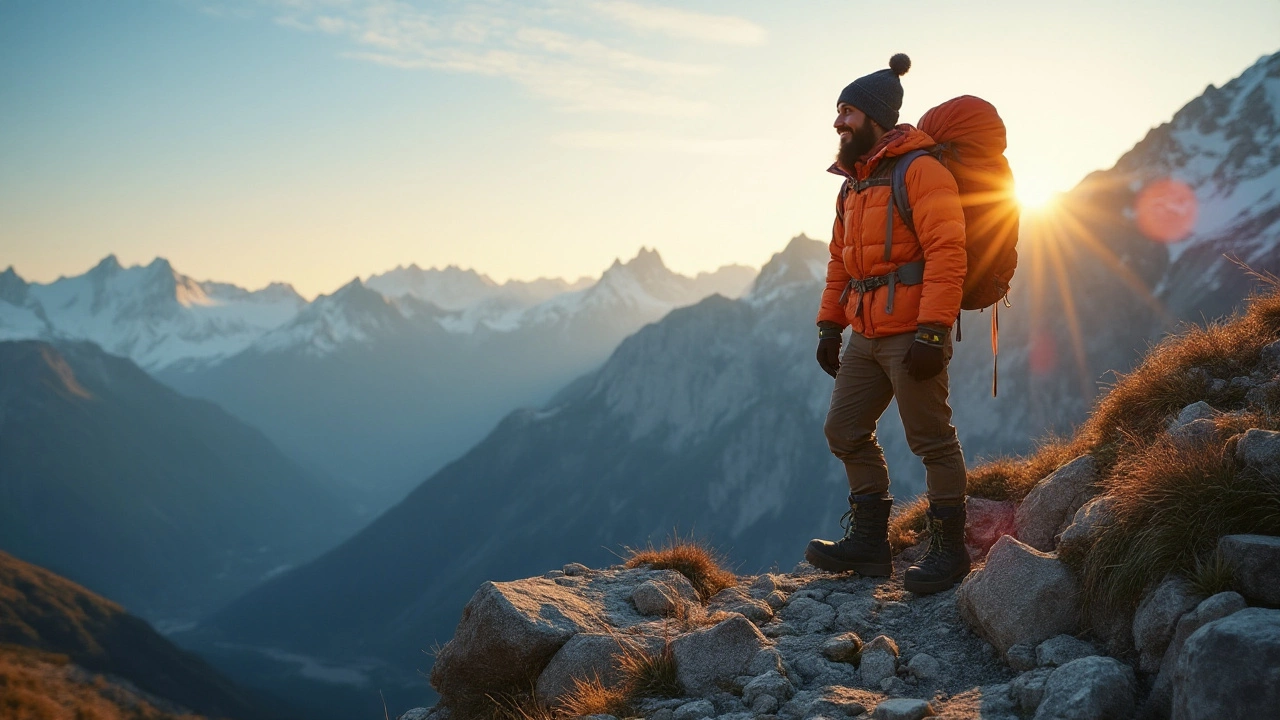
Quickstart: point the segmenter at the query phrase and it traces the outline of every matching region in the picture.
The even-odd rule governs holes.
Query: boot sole
[[[856,563],[838,560],[821,553],[811,548],[806,548],[804,556],[806,561],[817,568],[831,572],[855,572],[862,576],[869,577],[888,577],[892,575],[892,563]]]
[[[950,579],[939,580],[935,581],[926,581],[912,580],[904,578],[903,586],[904,590],[920,595],[934,594],[940,592],[950,589],[960,582],[969,573],[968,569],[963,573]]]

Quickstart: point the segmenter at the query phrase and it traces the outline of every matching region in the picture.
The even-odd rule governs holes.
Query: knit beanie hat
[[[897,125],[903,97],[903,90],[899,77],[909,70],[911,62],[907,55],[900,53],[891,56],[888,69],[883,69],[857,79],[844,88],[838,99],[838,104],[846,103],[859,109],[885,130],[891,129]]]

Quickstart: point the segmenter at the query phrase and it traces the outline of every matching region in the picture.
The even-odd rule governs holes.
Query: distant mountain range
[[[0,698],[6,717],[43,717],[50,702],[76,717],[186,717],[192,711],[214,718],[245,720],[278,716],[285,710],[240,689],[195,656],[172,645],[144,622],[110,601],[44,569],[0,552]],[[44,698],[44,704],[23,704],[33,692]],[[104,708],[114,708],[119,715],[104,714]]]
[[[800,237],[763,268],[750,293],[738,300],[714,297],[669,315],[625,340],[601,368],[580,378],[539,409],[512,412],[479,445],[420,485],[406,499],[337,549],[258,588],[213,618],[190,640],[206,647],[221,641],[283,649],[336,663],[382,659],[381,687],[425,664],[420,651],[449,638],[463,603],[481,581],[524,577],[572,561],[608,565],[616,548],[658,539],[674,530],[695,531],[723,549],[746,572],[794,563],[809,536],[837,533],[836,519],[844,508],[843,474],[826,449],[821,427],[832,385],[813,363],[813,322],[827,255],[824,243]],[[1067,429],[1084,418],[1108,372],[1128,370],[1146,345],[1201,307],[1228,312],[1249,292],[1248,276],[1219,255],[1234,252],[1261,271],[1280,272],[1280,131],[1280,54],[1264,59],[1221,89],[1211,89],[1153,132],[1113,168],[1087,177],[1051,214],[1026,218],[1011,306],[1001,314],[999,397],[992,398],[991,312],[966,314],[952,370],[954,419],[971,464],[983,455],[1023,451],[1044,430]],[[1196,199],[1197,220],[1177,243],[1153,240],[1134,214],[1143,190],[1169,178],[1184,184]],[[918,461],[908,453],[891,406],[880,430],[899,498],[924,489]],[[225,668],[241,660],[222,655]]]
[[[386,508],[446,462],[464,453],[513,408],[539,405],[572,379],[598,366],[622,339],[676,307],[693,303],[713,293],[740,294],[756,273],[748,268],[732,267],[691,279],[669,271],[655,251],[643,251],[629,263],[616,263],[588,288],[565,292],[523,309],[482,303],[450,311],[410,293],[390,299],[358,280],[309,304],[287,323],[259,337],[248,349],[218,364],[188,371],[160,371],[158,377],[186,394],[211,399],[264,432],[290,454],[314,470],[346,482],[372,513]]]
[[[513,408],[540,404],[571,379],[599,365],[624,337],[676,307],[692,304],[713,293],[738,297],[756,276],[753,269],[737,265],[689,278],[668,270],[655,250],[642,250],[631,262],[616,262],[596,281],[547,279],[499,284],[472,270],[401,268],[352,283],[308,303],[288,286],[278,283],[253,293],[224,283],[198,282],[177,272],[162,258],[145,267],[122,268],[112,255],[85,274],[44,285],[26,283],[11,267],[0,275],[0,339],[73,339],[93,341],[109,352],[128,357],[183,394],[212,400],[264,433],[297,462],[336,485],[365,516],[383,510],[444,463],[462,454]]]
[[[317,479],[286,458],[263,436],[209,402],[186,398],[159,383],[127,359],[114,356],[87,342],[0,341],[0,547],[119,600],[133,612],[169,628],[194,621],[273,574],[310,559],[356,530],[357,515]]]

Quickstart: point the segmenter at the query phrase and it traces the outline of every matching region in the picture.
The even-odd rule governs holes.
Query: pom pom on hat
[[[911,66],[911,60],[906,54],[898,53],[892,56],[889,61],[889,67],[897,76],[901,76],[907,73]]]

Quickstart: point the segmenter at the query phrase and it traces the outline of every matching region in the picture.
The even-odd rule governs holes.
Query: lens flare
[[[1140,191],[1134,202],[1134,212],[1138,228],[1149,238],[1160,242],[1171,243],[1185,239],[1194,227],[1198,212],[1198,204],[1194,191],[1186,184],[1168,177],[1149,184]]]

